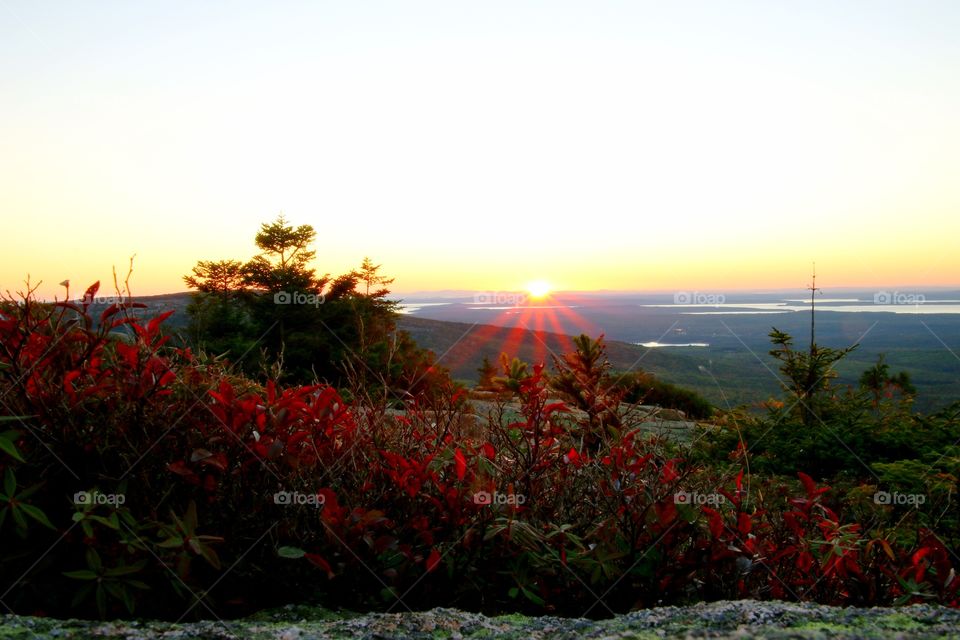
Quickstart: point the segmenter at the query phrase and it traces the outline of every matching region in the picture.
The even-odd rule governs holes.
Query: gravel
[[[513,615],[492,617],[450,609],[436,609],[423,612],[388,614],[381,613],[357,614],[334,612],[322,608],[298,605],[262,612],[249,618],[229,621],[210,620],[179,623],[156,621],[83,621],[4,615],[0,621],[0,640],[36,638],[101,638],[167,640],[248,638],[269,640],[301,640],[335,638],[381,639],[386,638],[550,638],[643,639],[666,638],[852,638],[960,638],[960,610],[928,605],[915,605],[899,608],[839,608],[807,603],[761,602],[747,600],[704,603],[682,607],[664,607],[642,610],[604,620]]]

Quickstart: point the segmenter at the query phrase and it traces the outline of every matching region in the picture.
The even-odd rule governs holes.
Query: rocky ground
[[[604,638],[732,638],[960,638],[960,611],[927,605],[881,609],[836,608],[806,603],[728,601],[682,607],[666,607],[643,610],[601,621],[572,618],[509,616],[491,617],[448,609],[435,609],[427,612],[388,614],[345,614],[312,607],[292,606],[262,613],[242,620],[177,623],[152,621],[104,622],[9,616],[0,617],[0,640],[43,638],[103,638],[184,640],[189,638],[216,639],[249,638],[279,640],[300,640],[327,638]]]

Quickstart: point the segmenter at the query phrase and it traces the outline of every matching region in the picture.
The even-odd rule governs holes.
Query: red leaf
[[[829,491],[830,487],[825,486],[818,489],[814,480],[808,475],[802,472],[798,472],[798,475],[807,493],[807,497],[811,499]]]
[[[671,482],[677,479],[679,476],[674,467],[674,460],[669,460],[664,466],[662,473],[662,482]]]
[[[204,481],[204,488],[207,492],[212,493],[216,490],[217,486],[216,478],[210,474],[206,474]]]
[[[427,559],[426,563],[426,567],[428,572],[432,572],[436,568],[439,563],[441,559],[441,555],[434,547],[430,553]]]
[[[323,570],[327,573],[327,577],[331,579],[335,576],[331,566],[324,558],[317,554],[311,553],[307,553],[303,556],[312,564]]]
[[[225,454],[221,452],[200,460],[201,464],[204,464],[212,466],[222,472],[226,470],[227,466],[227,459]]]
[[[174,313],[174,310],[170,310],[159,315],[153,318],[149,321],[147,329],[148,333],[152,335],[156,333],[158,329],[160,324],[168,318]]]
[[[467,466],[465,457],[462,451],[458,447],[455,451],[454,457],[457,480],[463,480],[465,475]]]
[[[65,392],[73,399],[75,396],[75,392],[71,383],[82,375],[82,372],[78,370],[71,370],[64,376],[63,387]]]
[[[126,365],[130,368],[135,370],[137,368],[139,359],[139,349],[136,345],[132,345],[121,342],[116,342],[116,348],[117,354],[120,355]]]
[[[749,534],[752,529],[752,519],[748,514],[740,512],[738,516],[738,531],[743,535]]]
[[[715,540],[719,540],[724,532],[725,528],[720,513],[708,507],[703,507],[704,514],[708,516],[708,523],[710,528],[711,534]]]
[[[82,301],[84,312],[90,304],[92,304],[100,286],[100,281],[98,280],[93,284],[88,287],[83,296]]]
[[[807,474],[803,472],[798,472],[798,476],[800,479],[808,495],[811,496],[815,493],[816,485],[812,478]]]
[[[484,456],[489,460],[493,460],[495,457],[495,448],[491,443],[487,442],[482,447]]]
[[[659,502],[654,505],[659,523],[662,527],[665,527],[674,521],[677,517],[677,509],[675,504],[672,500],[668,502]]]
[[[917,566],[925,556],[927,556],[932,550],[928,547],[924,547],[916,551],[912,556],[911,561],[914,566]]]
[[[305,440],[309,437],[309,433],[305,431],[298,431],[289,437],[287,441],[287,447],[292,449],[296,445]]]
[[[192,473],[192,472],[184,461],[176,461],[168,464],[167,466],[169,470],[179,475],[188,475]]]
[[[105,324],[107,319],[108,319],[120,311],[121,306],[115,303],[112,304],[102,313],[100,318],[101,324]]]

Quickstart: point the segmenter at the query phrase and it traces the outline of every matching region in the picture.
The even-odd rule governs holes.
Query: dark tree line
[[[326,382],[341,386],[349,375],[368,385],[389,387],[394,391],[403,391],[423,380],[438,374],[430,353],[418,348],[410,337],[396,328],[397,302],[389,299],[388,285],[394,281],[380,274],[381,266],[365,257],[359,268],[336,277],[320,275],[310,266],[317,254],[311,247],[317,234],[311,225],[292,226],[282,215],[272,222],[262,224],[254,240],[260,252],[245,263],[237,260],[201,260],[183,280],[196,292],[187,312],[191,320],[188,335],[193,345],[208,354],[223,357],[251,376],[279,375],[289,383]]]

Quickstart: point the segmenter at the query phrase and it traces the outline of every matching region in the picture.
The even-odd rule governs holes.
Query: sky
[[[282,213],[292,222],[315,227],[318,273],[344,274],[369,256],[395,278],[394,291],[519,289],[536,279],[565,290],[735,290],[803,287],[815,260],[820,286],[960,285],[960,2],[717,2],[506,1],[217,3],[0,1],[0,290],[20,290],[28,274],[44,296],[63,295],[57,283],[69,277],[74,291],[99,278],[107,288],[114,265],[123,275],[134,253],[133,293],[143,295],[185,290],[182,278],[198,260],[250,259],[258,226]]]

